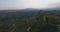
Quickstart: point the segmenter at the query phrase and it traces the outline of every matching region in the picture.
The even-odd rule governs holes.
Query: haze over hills
[[[46,8],[29,8],[17,9],[5,9],[1,10],[0,8],[0,11],[31,11],[38,10],[36,11],[41,10],[60,10],[60,3],[54,3],[47,5],[50,7]]]
[[[60,10],[60,3],[52,3],[54,4],[49,4],[50,8],[47,8],[47,10]]]

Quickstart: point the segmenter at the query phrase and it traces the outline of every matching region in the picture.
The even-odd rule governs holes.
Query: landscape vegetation
[[[0,32],[60,32],[60,10],[33,10],[35,9],[31,10],[27,9],[28,10],[0,10]]]

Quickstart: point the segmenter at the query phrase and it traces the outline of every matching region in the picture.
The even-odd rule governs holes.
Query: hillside
[[[32,11],[28,11],[28,10],[27,11],[26,10],[22,11],[22,10],[17,10],[17,11],[14,11],[12,12],[11,10],[8,11],[8,10],[6,11],[5,9],[4,11],[0,11],[0,32],[60,32],[59,26],[56,25],[60,25],[60,11],[52,10],[50,11],[48,10],[47,12],[46,10],[39,10],[38,11],[36,10],[35,12],[33,9]],[[28,28],[29,28],[29,29]],[[27,29],[28,29],[28,30]]]

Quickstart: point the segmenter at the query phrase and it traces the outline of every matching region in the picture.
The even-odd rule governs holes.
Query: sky
[[[60,6],[60,0],[0,0],[0,9],[19,9],[32,8],[38,8],[36,9],[45,8],[49,8],[53,7]]]

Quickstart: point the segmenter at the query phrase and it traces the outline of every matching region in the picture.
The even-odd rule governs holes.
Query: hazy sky
[[[55,6],[58,6],[59,4],[57,4],[58,3],[60,2],[60,0],[0,0],[0,9],[22,9],[22,8],[50,8],[50,7],[55,7]],[[56,3],[56,4],[55,3]]]

